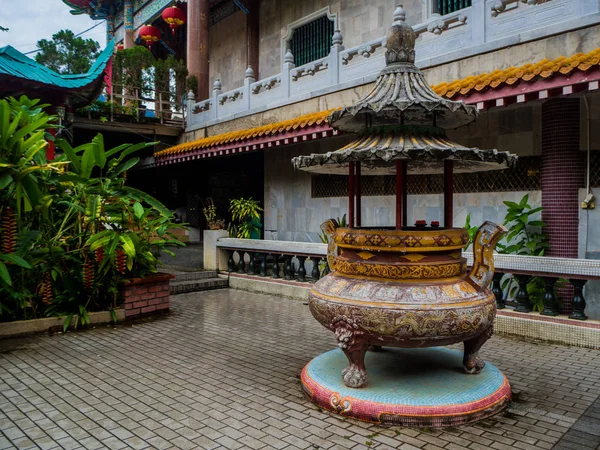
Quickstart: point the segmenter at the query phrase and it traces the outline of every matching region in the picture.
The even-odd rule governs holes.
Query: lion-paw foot
[[[365,386],[367,382],[367,375],[366,370],[362,369],[362,370],[355,366],[350,365],[342,370],[342,376],[344,380],[344,384],[348,387],[353,388],[360,388]]]
[[[463,363],[463,367],[464,371],[468,374],[477,374],[481,372],[485,365],[485,363],[483,359],[475,355],[469,355],[464,357]]]

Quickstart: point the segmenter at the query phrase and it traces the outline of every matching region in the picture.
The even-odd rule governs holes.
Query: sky
[[[106,26],[104,21],[93,21],[86,15],[70,15],[70,8],[60,0],[0,0],[0,27],[9,28],[8,32],[0,32],[0,47],[11,45],[21,52],[25,53],[36,49],[36,42],[42,39],[51,39],[52,35],[62,29],[70,29],[76,34],[100,23],[97,27],[85,33],[80,37],[93,39],[99,42],[103,49],[106,44]],[[30,57],[35,56],[31,53]]]

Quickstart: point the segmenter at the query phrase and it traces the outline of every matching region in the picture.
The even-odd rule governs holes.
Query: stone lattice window
[[[293,29],[292,37],[288,44],[290,50],[294,56],[294,62],[296,66],[300,66],[327,56],[330,51],[334,29],[334,21],[329,18],[327,14]]]
[[[435,12],[441,15],[445,15],[471,6],[472,3],[471,0],[434,0],[434,12]]]

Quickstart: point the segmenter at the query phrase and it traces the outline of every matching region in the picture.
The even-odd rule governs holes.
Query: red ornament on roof
[[[173,36],[175,33],[175,29],[184,24],[185,24],[186,18],[185,13],[180,9],[176,6],[172,6],[164,9],[162,13],[162,17],[164,21],[168,24],[172,30]]]
[[[160,40],[161,36],[161,32],[160,29],[151,25],[143,25],[139,30],[138,34],[140,38],[145,42],[149,50],[151,50],[152,44]]]

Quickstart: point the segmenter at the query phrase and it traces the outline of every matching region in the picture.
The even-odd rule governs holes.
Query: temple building
[[[294,170],[290,161],[295,156],[333,151],[352,141],[353,137],[333,130],[327,122],[330,112],[364,97],[385,65],[385,35],[397,4],[389,0],[348,1],[236,0],[63,0],[77,13],[86,13],[96,19],[106,19],[108,37],[127,48],[152,41],[152,50],[157,56],[171,54],[184,58],[189,74],[198,81],[195,93],[186,88],[185,126],[177,145],[157,150],[136,179],[174,209],[178,209],[192,228],[192,238],[199,239],[205,224],[201,211],[204,200],[213,198],[221,216],[226,216],[229,198],[250,197],[264,202],[263,239],[319,242],[319,225],[328,218],[348,214],[347,181],[343,175],[319,175]],[[519,155],[518,168],[496,172],[456,175],[454,182],[454,225],[463,225],[468,214],[475,225],[489,219],[502,224],[506,210],[503,200],[518,201],[527,193],[531,204],[542,206],[550,247],[549,256],[600,259],[600,213],[595,209],[595,197],[600,194],[600,4],[595,0],[405,0],[403,6],[407,21],[417,33],[416,62],[436,94],[478,107],[478,121],[448,136],[468,147],[493,148]],[[443,177],[415,175],[408,176],[408,222],[442,220]],[[363,226],[391,226],[394,222],[394,181],[389,177],[364,177],[361,185]],[[600,317],[600,304],[590,305],[596,317]]]

